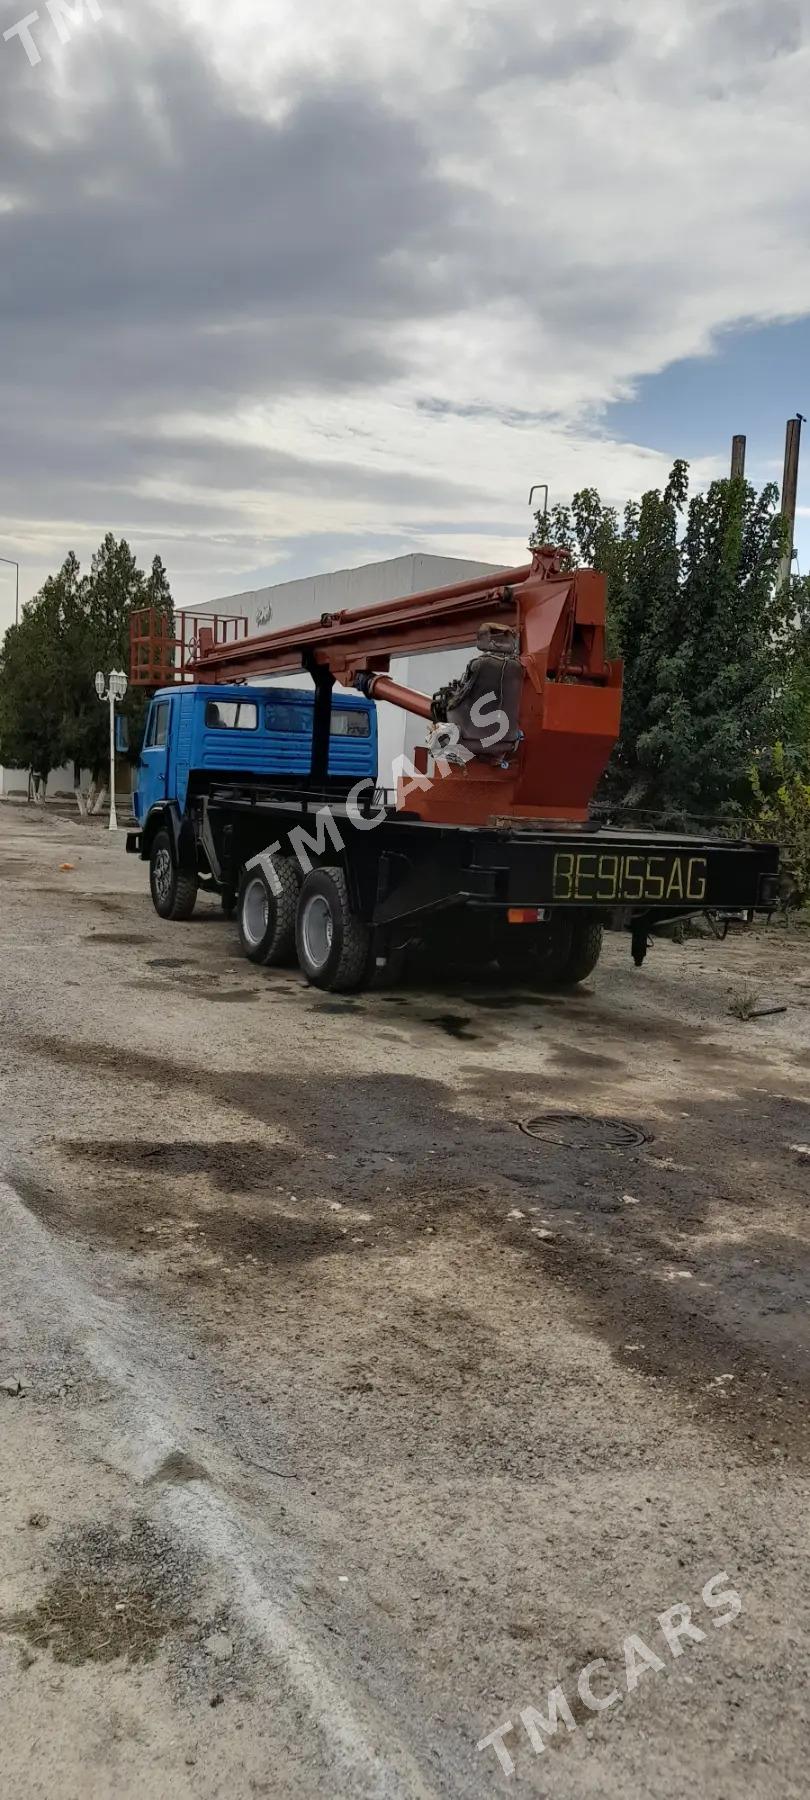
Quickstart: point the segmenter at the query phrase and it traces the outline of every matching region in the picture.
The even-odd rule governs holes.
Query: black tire
[[[573,986],[587,979],[596,967],[603,948],[604,929],[600,923],[589,919],[576,919],[573,924],[571,949],[561,977],[562,983],[567,986]]]
[[[511,981],[552,986],[562,979],[570,959],[574,927],[573,922],[565,914],[557,913],[548,922],[535,926],[529,925],[507,926],[498,944],[497,957],[501,972]]]
[[[296,945],[299,964],[310,985],[332,992],[352,992],[364,985],[370,967],[371,929],[351,911],[346,876],[338,866],[314,870],[306,877],[300,890],[296,918]]]
[[[292,960],[295,950],[295,923],[300,881],[298,867],[291,858],[277,857],[272,860],[277,882],[274,887],[260,866],[244,870],[236,906],[240,942],[245,955],[254,963],[276,966]]]
[[[154,907],[160,917],[167,920],[182,921],[190,919],[194,911],[198,888],[197,869],[188,861],[177,862],[172,836],[168,829],[162,828],[155,834],[150,851],[150,888]]]

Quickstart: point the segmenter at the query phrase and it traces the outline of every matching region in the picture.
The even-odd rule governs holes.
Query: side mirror
[[[130,746],[128,719],[120,714],[115,717],[115,747],[117,752],[123,754],[128,753]]]

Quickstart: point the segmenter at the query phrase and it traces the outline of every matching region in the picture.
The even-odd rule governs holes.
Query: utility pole
[[[731,461],[731,468],[730,472],[732,480],[744,477],[746,456],[746,435],[736,435],[732,438]]]
[[[781,510],[788,527],[788,541],[785,555],[780,566],[779,577],[780,589],[789,582],[792,573],[798,481],[801,428],[805,418],[798,412],[787,424]]]

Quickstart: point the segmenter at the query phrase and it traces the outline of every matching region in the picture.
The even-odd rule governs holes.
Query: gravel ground
[[[57,1799],[184,1795],[485,1796],[511,1787],[564,1800],[700,1795],[705,1800],[777,1800],[806,1792],[810,1093],[810,934],[797,927],[656,946],[641,973],[618,938],[577,997],[519,993],[490,984],[393,989],[348,1000],[316,996],[294,971],[257,971],[240,958],[235,931],[206,900],[188,925],[164,925],[152,912],[144,869],[101,829],[0,806],[0,1219],[0,1384],[0,1446],[0,1771],[5,1792]],[[743,1605],[723,1630],[701,1592],[722,1571]],[[657,1616],[686,1602],[702,1635],[668,1647]],[[572,1710],[552,1735],[530,1726],[559,1683]],[[580,1669],[600,1658],[592,1689],[616,1701],[596,1712],[577,1693]],[[635,1632],[649,1649],[629,1692],[623,1642]],[[479,1741],[505,1723],[512,1777]],[[737,1018],[754,1004],[788,1009],[766,1018]]]

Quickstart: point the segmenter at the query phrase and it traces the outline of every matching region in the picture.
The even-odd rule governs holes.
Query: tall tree
[[[95,672],[128,667],[130,614],[135,608],[152,605],[171,615],[173,601],[162,559],[155,557],[148,575],[139,569],[128,543],[108,533],[92,560],[90,573],[83,576],[77,559],[71,552],[57,575],[50,577],[23,613],[20,624],[7,632],[0,658],[0,760],[44,774],[68,759],[73,763],[77,794],[82,769],[88,769],[95,784],[107,777],[109,768],[109,731],[107,710],[99,704],[94,684]],[[137,749],[145,702],[140,689],[129,693],[124,708],[131,720],[131,740]]]
[[[81,578],[78,560],[71,553],[56,576],[49,577],[40,592],[24,610],[19,623],[7,630],[0,655],[0,761],[9,766],[25,768],[45,784],[51,771],[63,762],[63,723],[67,685],[67,669],[62,650],[68,635],[68,623],[80,605]]]
[[[783,744],[788,761],[806,782],[810,776],[810,577],[796,578],[792,586],[790,629],[788,630],[784,671],[784,681],[781,692],[781,711],[779,737]]]
[[[63,752],[73,764],[77,783],[80,769],[87,768],[97,783],[109,766],[109,731],[107,713],[100,705],[94,688],[94,674],[97,669],[108,675],[112,668],[128,668],[130,612],[146,603],[147,581],[125,539],[118,540],[109,532],[93,557],[89,576],[83,580],[63,645],[68,663],[65,710],[63,717]]]
[[[786,532],[773,486],[758,495],[744,480],[721,480],[689,499],[687,463],[677,461],[664,490],[650,490],[626,509],[620,526],[614,509],[605,507],[593,489],[575,496],[570,508],[555,508],[546,524],[553,541],[564,543],[575,557],[608,574],[610,635],[625,661],[625,690],[621,737],[606,780],[606,790],[629,806],[698,814],[744,803],[752,764],[772,747],[782,712],[786,650],[795,635],[795,607],[779,590],[776,577]]]
[[[770,485],[759,495],[742,479],[716,481],[690,501],[681,553],[678,618],[670,655],[663,657],[657,672],[657,717],[638,744],[638,764],[651,771],[660,797],[697,812],[746,803],[752,767],[772,746],[778,726],[780,666],[786,628],[786,606],[776,581],[784,544],[784,523],[776,509],[777,489]]]

